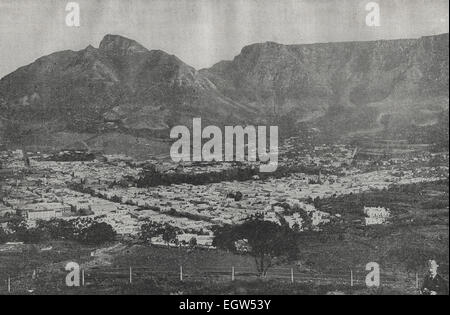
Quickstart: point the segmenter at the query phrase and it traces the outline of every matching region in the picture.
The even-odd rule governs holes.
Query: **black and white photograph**
[[[230,311],[275,311],[280,304],[276,297],[328,295],[448,295],[449,260],[449,0],[0,0],[0,295],[161,295],[172,310],[205,312]]]

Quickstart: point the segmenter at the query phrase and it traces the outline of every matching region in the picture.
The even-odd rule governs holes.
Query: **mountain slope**
[[[295,122],[304,122],[328,135],[339,136],[358,133],[381,133],[387,137],[399,134],[398,130],[435,125],[444,110],[448,112],[448,33],[416,39],[298,45],[283,45],[271,42],[246,46],[232,61],[222,61],[210,68],[197,71],[174,56],[158,50],[149,50],[133,40],[116,35],[105,35],[98,48],[90,46],[80,51],[62,51],[40,58],[33,63],[18,69],[0,80],[0,137],[12,140],[39,134],[44,138],[59,132],[68,132],[98,134],[112,132],[145,137],[154,136],[168,138],[168,129],[175,124],[191,125],[191,117],[202,117],[205,123],[220,125],[227,123],[278,123],[287,130],[294,130]]]
[[[105,123],[116,124],[115,128],[130,130],[165,130],[172,124],[183,122],[189,117],[202,114],[214,121],[235,115],[237,104],[220,95],[209,80],[176,57],[161,51],[149,50],[132,40],[116,35],[106,35],[97,49],[91,46],[81,51],[62,51],[41,58],[29,65],[21,68],[0,80],[0,99],[3,116],[13,121],[18,121],[29,124],[43,124],[52,128],[82,132],[96,132],[103,128]]]
[[[211,68],[199,71],[214,83],[221,92],[237,102],[249,104],[259,109],[260,114],[274,113],[294,117],[301,121],[313,120],[324,128],[331,127],[333,132],[339,131],[343,132],[379,126],[379,118],[385,114],[395,117],[399,115],[409,120],[411,114],[417,114],[417,110],[423,110],[437,114],[448,107],[448,34],[416,39],[300,45],[283,45],[271,42],[251,45],[243,48],[240,54],[231,61],[222,61]]]

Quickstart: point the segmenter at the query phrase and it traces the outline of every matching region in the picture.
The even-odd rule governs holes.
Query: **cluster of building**
[[[326,171],[325,175],[309,175],[297,172],[281,178],[254,179],[243,181],[230,181],[200,185],[184,184],[139,188],[132,185],[126,179],[138,177],[145,163],[139,163],[126,156],[108,156],[90,161],[49,161],[46,155],[37,153],[29,154],[31,165],[24,165],[22,152],[0,152],[3,170],[10,170],[0,176],[0,217],[12,214],[20,215],[28,220],[31,226],[37,221],[53,218],[72,218],[78,216],[91,216],[109,224],[121,235],[137,235],[142,224],[147,221],[169,224],[181,232],[178,236],[179,241],[187,243],[194,237],[199,245],[211,246],[213,237],[213,225],[238,224],[253,214],[264,214],[265,219],[277,222],[282,218],[292,227],[303,228],[305,215],[309,217],[313,225],[318,228],[332,219],[332,215],[318,210],[311,201],[317,198],[326,198],[388,188],[390,185],[432,181],[448,177],[448,154],[447,165],[429,166],[420,159],[392,161],[377,166],[376,170],[357,166],[352,161],[356,154],[355,150],[343,145],[317,147],[299,152],[296,146],[288,141],[281,151],[283,155],[281,163],[300,163],[317,166]],[[385,224],[389,218],[389,210],[375,207],[365,207],[363,213],[366,225]],[[184,170],[196,174],[222,168],[233,168],[233,163],[194,163],[184,166]],[[166,162],[160,168],[172,173],[178,167]],[[229,198],[238,193],[242,198]],[[156,238],[154,242],[163,242]]]

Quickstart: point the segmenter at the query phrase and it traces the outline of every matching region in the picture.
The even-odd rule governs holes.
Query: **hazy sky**
[[[178,57],[198,69],[210,66],[223,59],[232,59],[246,45],[257,42],[274,41],[287,44],[359,40],[411,38],[448,32],[449,26],[448,16],[449,0],[373,0],[379,3],[381,22],[380,27],[368,27],[365,22],[366,15],[365,6],[371,0],[78,0],[81,10],[80,27],[69,27],[65,24],[67,0],[0,0],[0,77],[47,54],[64,49],[79,50],[91,44],[96,48],[105,34],[119,34],[136,40],[149,49],[161,49]]]

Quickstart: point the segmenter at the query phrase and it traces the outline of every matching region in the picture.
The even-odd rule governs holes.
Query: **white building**
[[[26,219],[35,221],[38,220],[48,220],[54,218],[61,217],[67,215],[71,213],[71,207],[60,203],[37,203],[33,204],[28,204],[18,207],[16,211],[18,215],[20,215]]]
[[[373,225],[386,224],[390,216],[390,214],[389,210],[383,207],[364,207],[364,214],[366,215],[365,220],[365,224],[368,225]]]

